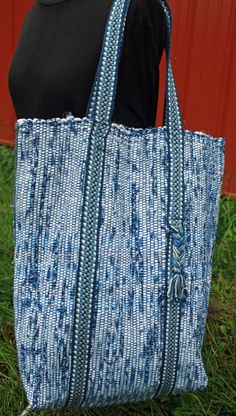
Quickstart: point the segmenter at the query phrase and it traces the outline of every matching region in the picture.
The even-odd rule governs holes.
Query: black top
[[[62,117],[64,112],[71,111],[74,116],[81,118],[85,116],[89,98],[99,59],[105,27],[113,0],[37,0],[25,17],[20,36],[8,75],[8,81],[9,91],[14,105],[17,118],[43,118]],[[167,39],[166,21],[164,10],[158,0],[131,0],[126,20],[123,46],[121,54],[116,97],[112,121],[132,127],[139,127],[143,128],[155,126],[159,87],[159,65]]]

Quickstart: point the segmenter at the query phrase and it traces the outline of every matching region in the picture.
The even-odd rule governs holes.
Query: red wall
[[[191,130],[204,131],[216,137],[226,137],[225,172],[223,186],[224,192],[236,195],[236,129],[235,113],[236,85],[236,56],[234,45],[236,37],[236,0],[169,0],[173,18],[172,51],[172,62],[185,129]],[[30,0],[9,0],[0,4],[0,54],[1,58],[0,75],[0,142],[14,146],[14,125],[16,118],[8,91],[7,78],[9,67],[17,42],[24,16],[34,2]],[[164,53],[160,69],[160,91],[156,126],[161,126],[164,103],[165,73],[165,55]]]
[[[28,10],[34,2],[31,0],[9,0],[5,1],[1,1],[0,6],[0,55],[1,59],[0,68],[0,142],[5,144],[14,145],[14,125],[16,118],[8,90],[7,77],[11,60],[13,55],[20,32],[23,19]]]

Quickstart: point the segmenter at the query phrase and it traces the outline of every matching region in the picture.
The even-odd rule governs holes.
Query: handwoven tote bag
[[[14,207],[14,303],[15,329],[19,369],[29,404],[23,414],[39,409],[86,408],[129,402],[139,402],[159,396],[203,389],[207,386],[208,381],[201,353],[209,298],[213,250],[215,241],[224,164],[224,137],[216,138],[202,132],[184,130],[171,66],[170,53],[172,18],[167,2],[162,1],[168,27],[168,40],[166,48],[167,67],[164,118],[164,127],[134,128],[112,122],[120,56],[126,17],[130,0],[114,0],[110,10],[103,41],[100,58],[85,117],[77,119],[72,113],[67,117],[47,119],[17,119],[16,124]]]

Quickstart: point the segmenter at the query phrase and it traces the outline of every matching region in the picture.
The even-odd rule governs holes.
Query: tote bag
[[[219,204],[224,166],[224,137],[216,138],[202,132],[184,130],[171,66],[170,51],[172,20],[170,9],[166,1],[161,1],[165,12],[168,29],[164,126],[144,129],[128,127],[111,121],[113,111],[126,17],[130,0],[114,0],[108,18],[99,61],[85,117],[77,118],[70,114],[66,117],[47,119],[17,119],[16,126],[14,208],[14,316],[18,363],[21,377],[29,405],[23,415],[32,410],[106,406],[120,403],[144,401],[155,397],[206,388],[208,382],[201,351],[207,315],[212,268],[212,258],[218,218]]]

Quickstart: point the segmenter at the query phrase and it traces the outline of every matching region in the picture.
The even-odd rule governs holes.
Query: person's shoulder
[[[38,10],[38,6],[39,6],[37,2],[33,2],[35,3],[31,4],[31,7],[28,8],[25,15],[24,14],[23,22],[23,26],[24,26],[30,23],[34,18],[34,17]]]
[[[143,35],[141,34],[145,32],[145,39],[150,38],[149,45],[149,49],[153,51],[156,57],[156,61],[159,63],[161,54],[166,44],[167,40],[167,24],[165,12],[163,7],[159,0],[131,0],[129,8],[128,13],[126,24],[126,40],[124,48],[124,54],[128,54],[131,46],[132,46],[136,39]]]
[[[139,9],[139,14],[140,12],[142,16],[145,21],[150,21],[155,22],[156,19],[165,19],[165,12],[163,7],[160,1],[156,0],[131,0],[131,5],[133,1],[133,7],[135,7]]]
[[[166,15],[163,7],[160,1],[156,0],[133,0],[136,1],[142,16],[143,23],[152,26],[154,38],[156,42],[158,48],[162,48],[166,45],[167,37],[167,24]]]
[[[27,9],[25,14],[21,22],[21,26],[20,33],[18,41],[19,44],[19,42],[23,36],[27,36],[28,35],[28,31],[34,24],[34,18],[37,6],[37,5],[35,2],[32,6]]]
[[[154,30],[158,33],[162,32],[162,35],[164,35],[164,39],[167,31],[167,25],[165,12],[163,7],[160,1],[156,0],[131,0],[128,12],[129,13],[128,24],[129,28],[132,27],[133,33],[141,30],[145,23],[153,26]]]
[[[165,31],[166,21],[166,17],[164,9],[160,1],[156,0],[131,0],[129,7],[128,14],[128,22],[127,22],[130,27],[132,26],[133,31],[139,31],[142,27],[144,23],[151,24],[155,27],[161,27]]]

